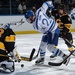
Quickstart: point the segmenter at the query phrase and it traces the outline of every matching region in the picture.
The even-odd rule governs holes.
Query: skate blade
[[[41,65],[45,63],[43,62],[39,62],[41,63],[34,63],[37,65]]]
[[[53,67],[51,65],[45,64],[35,64],[36,66],[41,67]]]

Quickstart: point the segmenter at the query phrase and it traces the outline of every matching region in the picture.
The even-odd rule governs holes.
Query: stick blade
[[[30,56],[30,61],[32,61],[33,56],[35,52],[35,48],[33,48],[31,53]]]
[[[55,66],[61,66],[63,62],[57,63],[52,62],[48,62],[48,65]]]

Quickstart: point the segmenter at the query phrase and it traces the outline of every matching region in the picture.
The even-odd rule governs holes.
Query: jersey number
[[[49,26],[47,19],[43,19],[42,21],[43,25],[47,24],[45,25]]]
[[[49,25],[48,20],[47,19],[43,19],[42,22],[45,26],[45,23],[48,27]],[[50,20],[50,24],[52,24],[52,22],[54,21]]]

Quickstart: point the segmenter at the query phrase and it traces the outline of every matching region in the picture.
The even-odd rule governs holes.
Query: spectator
[[[26,10],[26,5],[24,0],[21,0],[19,5],[18,6],[18,10],[20,14],[24,14]]]

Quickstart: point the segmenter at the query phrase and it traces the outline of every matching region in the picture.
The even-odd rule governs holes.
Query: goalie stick
[[[37,53],[32,59],[33,60],[37,58],[39,54],[40,48]],[[36,50],[35,47],[34,49]]]
[[[33,56],[35,52],[35,49],[33,48],[29,58],[27,57],[20,56],[21,58],[21,60],[28,61],[32,61]],[[11,56],[0,54],[0,56],[7,57],[13,57]]]
[[[35,49],[33,48],[29,58],[27,57],[25,57],[21,56],[21,59],[27,61],[32,61],[33,60],[33,56],[35,52]]]
[[[66,62],[69,57],[75,52],[75,50],[73,50],[62,62],[58,63],[49,62],[48,64],[52,66],[60,66],[65,62]],[[75,47],[75,46],[71,44],[68,40],[63,38],[68,44],[74,47]],[[68,64],[67,62],[66,66]]]

